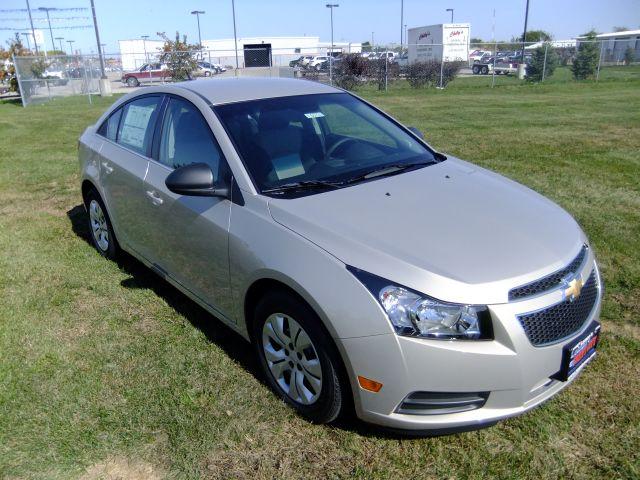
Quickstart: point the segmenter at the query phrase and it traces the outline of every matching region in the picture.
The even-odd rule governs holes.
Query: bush
[[[624,58],[623,60],[625,65],[630,65],[635,59],[634,51],[631,47],[627,47],[627,48],[624,53]]]
[[[591,77],[595,74],[597,67],[600,52],[599,45],[595,42],[596,38],[596,32],[593,30],[584,35],[585,41],[580,43],[578,49],[577,54],[572,66],[572,71],[573,75],[576,80],[583,80]]]
[[[457,75],[464,64],[464,62],[444,62],[442,70],[442,78],[441,87],[443,88],[447,86]]]
[[[386,84],[395,80],[399,77],[400,70],[397,63],[391,63],[383,59],[378,59],[373,61],[368,61],[369,67],[369,76],[377,85],[379,90],[383,90],[386,88]]]
[[[406,78],[411,87],[416,88],[420,88],[434,84],[439,79],[440,71],[440,62],[430,61],[428,62],[415,62],[408,65],[406,69]]]
[[[334,69],[334,82],[339,87],[348,90],[353,90],[361,83],[368,72],[369,62],[364,58],[357,54],[346,54]]]
[[[533,53],[531,62],[527,67],[527,73],[526,80],[529,82],[539,82],[543,80],[543,73],[545,78],[552,76],[559,62],[558,56],[554,50],[548,43],[535,49]]]

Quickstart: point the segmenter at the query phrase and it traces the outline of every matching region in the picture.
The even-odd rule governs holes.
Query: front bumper
[[[596,303],[587,320],[574,334],[560,342],[547,346],[535,347],[531,344],[516,315],[548,307],[560,301],[562,293],[558,291],[519,301],[489,306],[493,321],[494,339],[489,341],[451,341],[404,337],[392,334],[343,339],[339,342],[351,376],[357,414],[362,420],[394,429],[418,431],[435,434],[482,428],[503,419],[519,415],[541,404],[571,384],[589,362],[584,363],[565,383],[552,378],[561,368],[563,347],[585,332],[599,316],[603,289],[599,287]],[[482,407],[464,412],[426,415],[398,413],[398,407],[408,395],[414,392],[488,392],[488,398]],[[360,388],[356,380],[359,375],[384,384],[378,394]],[[590,259],[582,275],[588,276],[595,264]]]

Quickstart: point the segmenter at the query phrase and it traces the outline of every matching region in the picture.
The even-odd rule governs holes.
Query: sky
[[[102,43],[106,44],[105,53],[118,53],[118,40],[138,38],[144,34],[157,39],[157,32],[166,32],[170,37],[177,31],[187,35],[189,43],[197,43],[196,16],[189,13],[193,10],[202,10],[206,12],[201,18],[202,39],[233,38],[231,0],[180,0],[168,2],[156,0],[95,0],[96,10]],[[506,40],[522,34],[526,0],[404,0],[404,22],[409,28],[448,22],[451,14],[445,9],[454,8],[454,22],[471,22],[471,36],[492,41],[493,13],[495,9],[495,37],[499,40]],[[616,25],[640,30],[640,0],[530,0],[529,29],[542,29],[550,32],[555,39],[571,38],[593,28],[600,32],[610,32]],[[330,41],[330,14],[323,0],[235,0],[236,18],[238,37],[265,36],[319,36],[322,41]],[[372,34],[375,42],[399,43],[401,31],[400,10],[401,0],[330,0],[341,5],[334,10],[334,41],[371,42]],[[2,44],[13,35],[13,29],[28,28],[27,12],[7,12],[6,10],[26,8],[25,0],[0,0],[0,39]],[[96,50],[95,34],[92,29],[54,29],[54,37],[75,40],[74,48],[86,53]],[[30,0],[32,10],[42,7],[73,8],[90,6],[89,0]],[[86,17],[90,18],[51,22],[53,26],[91,25],[90,10],[85,11],[51,12],[51,17]],[[50,44],[47,24],[36,19],[46,16],[41,12],[34,12],[34,26],[45,30],[45,41]]]

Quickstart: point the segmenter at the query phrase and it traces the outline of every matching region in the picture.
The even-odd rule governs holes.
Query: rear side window
[[[126,104],[123,108],[122,119],[120,123],[117,142],[143,155],[148,155],[152,140],[155,123],[158,113],[161,97],[157,96],[150,96],[138,99]]]
[[[206,121],[198,109],[189,102],[174,98],[171,98],[164,117],[159,153],[159,161],[169,167],[176,168],[193,163],[202,162],[210,165],[216,181],[219,177],[222,153]]]
[[[118,127],[121,115],[122,115],[122,108],[120,108],[111,114],[107,120],[105,120],[99,129],[98,134],[105,137],[110,140],[116,141]]]

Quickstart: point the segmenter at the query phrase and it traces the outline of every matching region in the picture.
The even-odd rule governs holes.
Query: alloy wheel
[[[95,241],[101,251],[106,252],[109,247],[109,238],[107,221],[104,213],[99,203],[94,199],[92,199],[89,206],[89,212],[92,234]]]

